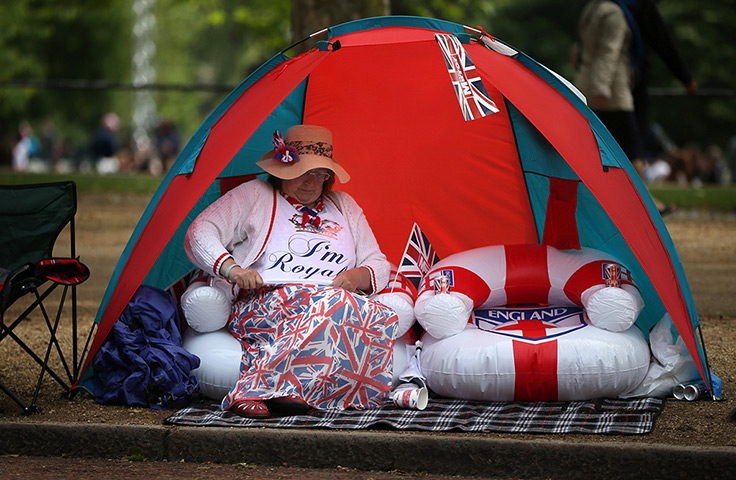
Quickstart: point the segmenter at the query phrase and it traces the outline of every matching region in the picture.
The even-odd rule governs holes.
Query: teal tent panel
[[[514,132],[523,170],[527,172],[539,174],[544,176],[578,180],[578,176],[565,160],[533,125],[529,122],[527,118],[508,102],[509,116]]]
[[[538,241],[542,241],[549,190],[549,177],[556,177],[574,180],[579,180],[574,171],[540,132],[508,101],[506,103],[509,114],[509,119],[513,129],[518,153],[527,186],[527,191],[537,231]]]
[[[207,140],[210,131],[202,131],[196,136],[197,140],[196,142],[191,142],[191,147],[188,151],[186,156],[182,156],[183,161],[179,172],[190,173],[194,168],[198,157]]]
[[[305,94],[309,79],[305,79],[298,87],[294,89],[274,111],[269,115],[228,164],[222,172],[220,176],[237,176],[263,172],[254,164],[267,152],[273,148],[272,141],[274,131],[278,130],[284,133],[290,126],[302,123],[304,112],[304,102]]]
[[[525,180],[528,187],[529,198],[538,232],[538,242],[542,243],[547,206],[549,195],[549,176],[525,172]]]
[[[183,244],[186,231],[191,223],[198,214],[219,197],[219,181],[216,181],[207,189],[183,221],[181,225],[174,233],[164,249],[146,276],[142,283],[148,285],[163,289],[167,288],[191,270],[193,266],[188,260],[184,252]]]

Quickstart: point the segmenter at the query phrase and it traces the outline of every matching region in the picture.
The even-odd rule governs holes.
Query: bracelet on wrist
[[[231,265],[226,269],[224,276],[226,279],[229,278],[229,274],[231,270],[235,267],[239,267],[239,265],[235,263]]]

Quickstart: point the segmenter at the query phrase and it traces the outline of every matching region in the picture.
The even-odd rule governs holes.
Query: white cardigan
[[[277,203],[278,192],[264,181],[256,179],[235,187],[200,213],[187,230],[184,246],[188,258],[198,267],[213,276],[213,284],[232,295],[236,294],[233,285],[219,275],[220,265],[230,256],[245,269],[254,263],[263,252],[272,230]],[[325,197],[325,201],[332,201],[348,221],[348,227],[355,241],[356,253],[356,266],[367,268],[371,274],[372,293],[379,292],[388,284],[390,265],[380,248],[362,210],[351,196],[343,192],[331,192]]]

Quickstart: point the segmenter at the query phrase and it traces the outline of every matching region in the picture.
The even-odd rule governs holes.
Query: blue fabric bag
[[[180,408],[198,399],[200,390],[197,378],[189,373],[200,365],[200,359],[183,348],[180,330],[179,313],[174,299],[164,291],[144,284],[137,291],[121,315],[92,362],[95,375],[95,396],[98,403],[149,407],[159,409]]]

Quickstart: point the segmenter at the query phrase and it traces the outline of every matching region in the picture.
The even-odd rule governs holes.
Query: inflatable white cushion
[[[631,328],[623,332],[610,332],[587,324],[555,329],[547,332],[548,338],[526,338],[521,334],[514,335],[508,330],[495,332],[485,331],[472,324],[467,324],[463,331],[456,335],[441,340],[428,335],[423,335],[422,369],[430,389],[446,397],[486,401],[511,401],[515,400],[550,401],[583,400],[602,397],[616,397],[629,391],[641,382],[647,373],[650,361],[649,346],[638,328]],[[552,349],[553,354],[532,351],[536,372],[531,378],[543,371],[547,382],[554,381],[552,391],[538,391],[537,386],[526,386],[535,393],[535,398],[521,398],[516,390],[517,366],[515,357],[519,345],[532,346],[542,344]],[[554,376],[549,378],[550,370]]]
[[[593,287],[584,292],[581,297],[590,321],[594,326],[613,332],[619,332],[629,329],[635,322],[644,306],[643,301],[637,289],[624,284],[622,287]]]
[[[204,285],[201,283],[193,283],[187,289],[182,296],[180,302],[187,324],[193,329],[202,333],[215,331],[225,327],[231,313],[232,307],[231,303],[224,292],[216,287]]]
[[[240,365],[242,357],[242,349],[238,340],[233,337],[227,329],[223,329],[205,333],[200,333],[188,328],[183,335],[183,348],[200,358],[200,366],[190,372],[198,378],[202,394],[206,397],[220,401],[230,391],[240,377]]]
[[[380,293],[370,298],[392,309],[396,314],[398,318],[397,338],[402,336],[415,324],[414,307],[412,299],[407,295],[402,292],[395,292],[391,293]]]
[[[473,308],[473,301],[464,294],[454,292],[437,294],[432,291],[427,291],[418,298],[415,309],[417,319],[424,329],[435,338],[440,339],[455,335],[462,331],[470,318]]]
[[[398,326],[396,338],[400,338],[409,331],[415,322],[414,308],[416,297],[416,289],[412,283],[402,274],[394,264],[391,264],[389,279],[387,284],[383,289],[370,298],[390,308],[397,314],[398,320]]]

